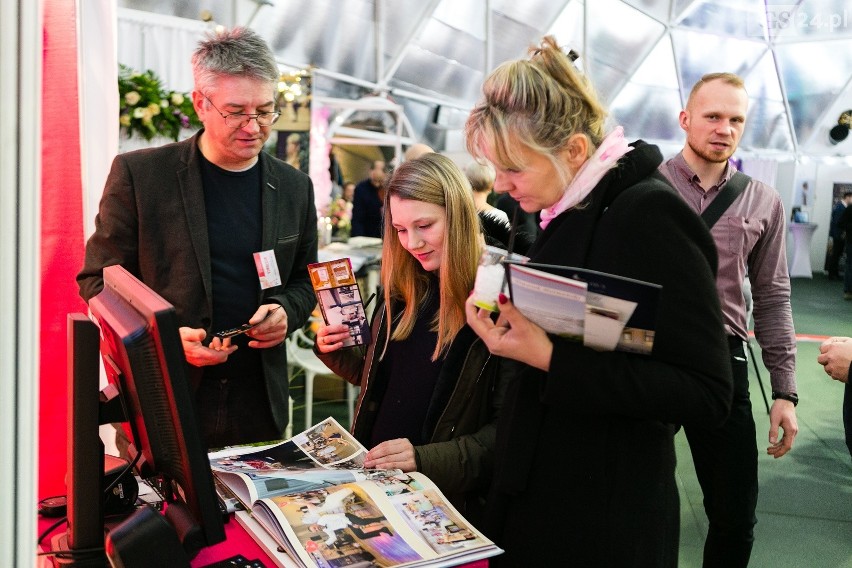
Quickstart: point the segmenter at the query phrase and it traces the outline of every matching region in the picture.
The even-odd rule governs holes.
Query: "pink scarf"
[[[617,162],[622,156],[632,149],[625,140],[622,126],[617,126],[603,141],[592,156],[584,163],[568,185],[560,199],[553,206],[543,209],[540,214],[541,218],[540,227],[545,230],[550,221],[566,210],[577,205],[591,192],[602,178]]]

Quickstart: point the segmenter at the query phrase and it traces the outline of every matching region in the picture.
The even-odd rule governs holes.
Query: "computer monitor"
[[[162,549],[161,542],[120,542],[117,535],[132,534],[145,535],[147,529],[136,525],[154,523],[172,528],[188,559],[202,548],[225,540],[224,527],[205,446],[196,419],[174,307],[122,267],[112,266],[103,270],[104,289],[89,301],[90,312],[97,323],[97,327],[86,318],[69,316],[69,380],[72,385],[69,397],[69,425],[70,429],[68,491],[69,522],[66,558],[73,559],[75,549],[91,550],[94,542],[104,547],[103,448],[96,425],[116,420],[109,412],[110,399],[120,401],[132,434],[131,456],[141,452],[138,468],[141,478],[160,476],[165,480],[165,523],[162,515],[152,516],[150,508],[138,511],[106,536],[106,554],[121,556],[123,565],[133,565],[132,557],[141,545],[148,566]],[[91,346],[98,344],[110,385],[98,392],[97,350]]]

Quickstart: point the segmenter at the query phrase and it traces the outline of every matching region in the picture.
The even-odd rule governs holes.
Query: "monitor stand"
[[[109,566],[104,550],[105,526],[105,510],[111,513],[130,512],[136,500],[138,486],[132,472],[127,471],[128,462],[120,458],[105,455],[99,432],[99,425],[125,420],[117,390],[111,385],[100,391],[100,336],[98,326],[83,313],[71,313],[67,320],[67,373],[68,377],[67,450],[67,469],[66,480],[68,529],[52,538],[51,544],[56,565],[78,568]],[[105,500],[104,489],[113,482],[118,491]]]
[[[67,505],[68,530],[53,537],[51,544],[55,566],[79,568],[105,568],[117,561],[126,568],[148,568],[153,560],[158,568],[189,567],[189,561],[175,530],[163,516],[149,507],[142,507],[105,533],[105,513],[128,513],[134,508],[139,488],[132,472],[127,470],[128,461],[112,456],[106,456],[99,432],[99,425],[127,421],[118,391],[112,384],[100,391],[100,334],[97,325],[82,313],[68,314],[67,326],[68,358],[67,364],[68,380]],[[104,491],[110,484],[119,490],[107,498]],[[152,549],[152,541],[158,544]]]
[[[100,412],[99,379],[99,331],[95,323],[82,313],[68,314],[67,327],[68,414],[67,465],[66,479],[68,531],[54,537],[52,543],[56,563],[61,566],[71,566],[81,568],[108,566],[104,551],[104,518],[103,497],[104,447],[99,436]]]

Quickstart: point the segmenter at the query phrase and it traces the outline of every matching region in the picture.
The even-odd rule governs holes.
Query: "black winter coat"
[[[596,186],[583,207],[568,210],[553,220],[528,252],[534,262],[583,267],[661,284],[655,342],[651,355],[597,351],[552,335],[554,346],[549,373],[518,364],[519,371],[510,381],[499,424],[494,490],[489,498],[486,531],[507,553],[494,559],[494,566],[677,567],[680,513],[675,478],[674,426],[679,423],[711,428],[721,424],[729,412],[732,390],[729,357],[715,285],[716,249],[706,227],[669,186],[653,176],[662,158],[658,149],[640,142]]]

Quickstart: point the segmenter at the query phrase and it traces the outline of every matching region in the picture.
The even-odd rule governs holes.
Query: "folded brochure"
[[[528,262],[504,261],[508,274],[507,281],[513,303],[524,315],[548,332],[582,341],[584,345],[600,350],[615,350],[646,354],[651,352],[655,336],[657,308],[660,285],[626,277],[583,268]]]
[[[324,321],[328,325],[345,324],[349,329],[349,337],[343,341],[343,347],[350,347],[368,344],[371,339],[365,307],[357,281],[349,257],[334,260],[309,264],[308,269],[312,283]]]

